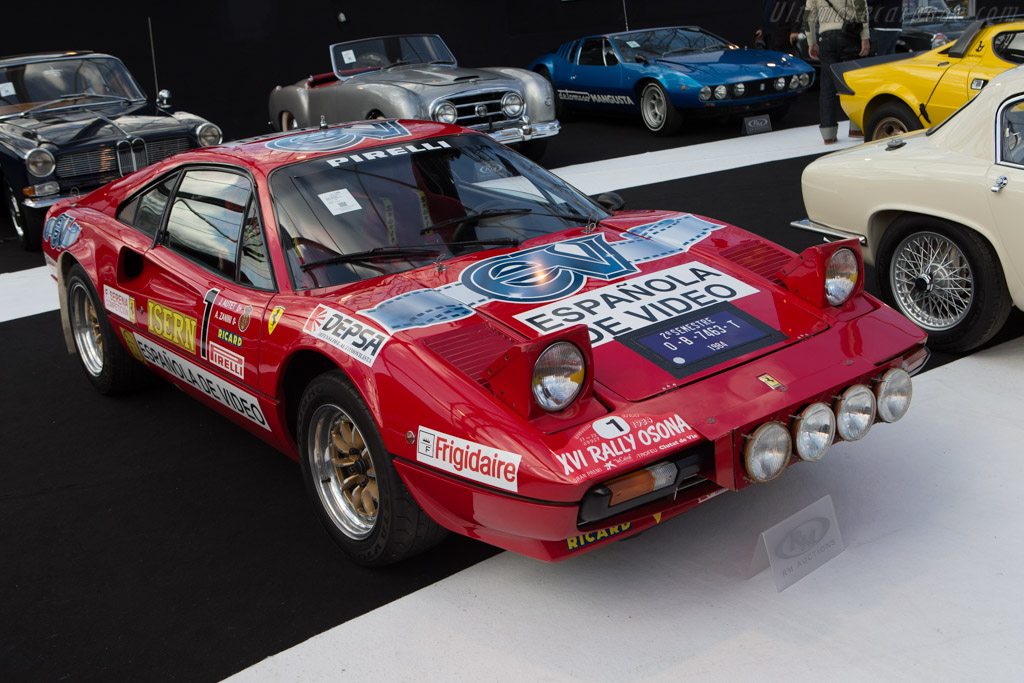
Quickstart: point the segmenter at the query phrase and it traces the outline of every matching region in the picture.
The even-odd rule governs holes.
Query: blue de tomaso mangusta
[[[639,112],[645,125],[654,135],[672,135],[679,131],[685,115],[724,115],[784,108],[796,95],[810,87],[814,79],[814,69],[798,58],[776,51],[740,48],[698,26],[658,28],[590,36],[564,43],[555,51],[534,59],[529,68],[551,80],[557,95],[560,119],[567,112]]]

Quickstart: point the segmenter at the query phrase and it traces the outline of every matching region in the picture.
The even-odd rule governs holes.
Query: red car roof
[[[475,132],[460,126],[427,121],[407,120],[374,120],[332,125],[323,129],[313,128],[268,135],[225,143],[219,146],[197,150],[185,154],[198,160],[210,160],[210,155],[221,157],[229,156],[235,161],[267,174],[275,168],[311,158],[356,155],[365,150],[377,147],[409,145],[438,136]]]

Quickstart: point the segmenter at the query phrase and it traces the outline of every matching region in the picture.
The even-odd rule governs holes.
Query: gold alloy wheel
[[[888,116],[879,121],[872,132],[871,140],[873,141],[908,133],[908,129],[905,123],[897,117],[893,116]]]
[[[316,408],[310,424],[310,448],[308,454],[312,473],[316,480],[318,493],[324,508],[337,528],[350,538],[357,540],[365,539],[373,531],[378,514],[379,494],[373,459],[359,427],[340,406],[329,403]]]
[[[103,336],[100,321],[90,295],[84,283],[76,279],[71,286],[68,298],[72,331],[80,357],[87,371],[94,377],[98,377],[103,371]]]

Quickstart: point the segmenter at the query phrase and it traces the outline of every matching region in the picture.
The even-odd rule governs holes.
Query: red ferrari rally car
[[[124,392],[152,370],[298,461],[316,513],[335,540],[357,562],[383,565],[429,548],[449,529],[542,560],[559,560],[641,531],[718,494],[777,478],[792,462],[820,460],[835,439],[860,440],[876,421],[897,421],[909,407],[912,375],[926,360],[925,333],[862,290],[862,260],[854,239],[815,247],[798,256],[735,227],[694,215],[649,210],[612,212],[487,136],[457,126],[400,120],[367,122],[280,134],[180,154],[52,209],[44,229],[45,256],[58,282],[66,342],[100,392]]]

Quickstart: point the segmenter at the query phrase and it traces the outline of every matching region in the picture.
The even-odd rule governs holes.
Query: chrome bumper
[[[790,225],[791,227],[821,234],[825,236],[825,241],[830,242],[834,240],[851,239],[857,239],[862,246],[867,246],[867,240],[865,236],[845,231],[820,224],[808,219],[791,221]]]
[[[54,195],[40,198],[32,197],[25,198],[22,202],[23,206],[33,209],[46,209],[61,201],[74,197],[74,195],[69,194],[65,195]]]
[[[553,136],[559,133],[561,127],[559,122],[556,120],[549,122],[536,124],[528,123],[512,126],[493,131],[482,131],[496,141],[505,144],[520,142]]]

